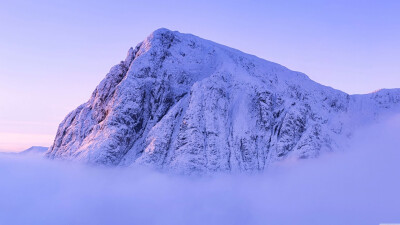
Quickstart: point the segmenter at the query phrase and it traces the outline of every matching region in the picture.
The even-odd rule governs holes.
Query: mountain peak
[[[156,36],[169,33],[174,32],[166,28],[159,28],[155,30],[151,33],[151,35]],[[177,32],[176,30],[175,32]]]
[[[43,154],[49,149],[48,147],[38,146],[33,146],[23,151],[19,152],[21,154]]]

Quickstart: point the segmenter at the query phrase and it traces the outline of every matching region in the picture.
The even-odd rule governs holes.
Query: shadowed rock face
[[[159,29],[151,34],[145,41],[130,49],[125,60],[112,68],[105,78],[94,91],[90,100],[71,112],[60,124],[54,143],[45,155],[53,159],[63,159],[83,161],[88,163],[114,166],[143,165],[181,173],[204,173],[230,171],[253,171],[264,170],[271,162],[289,157],[298,158],[317,157],[321,152],[336,150],[343,144],[342,137],[348,137],[356,127],[378,119],[381,113],[399,112],[400,90],[384,90],[368,95],[350,95],[314,82],[302,73],[292,71],[282,66],[194,36],[164,29]]]

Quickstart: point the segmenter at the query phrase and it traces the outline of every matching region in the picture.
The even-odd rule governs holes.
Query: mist
[[[99,168],[64,162],[46,160],[40,157],[7,155],[0,155],[0,224],[272,224],[276,225],[283,224],[359,224],[400,223],[400,150],[400,117],[389,119],[381,124],[363,128],[356,133],[350,146],[341,152],[325,154],[316,159],[282,162],[271,165],[265,173],[249,175],[242,174],[199,177],[185,177],[134,168]]]

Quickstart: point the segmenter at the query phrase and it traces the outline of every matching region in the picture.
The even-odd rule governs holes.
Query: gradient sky
[[[391,88],[400,87],[400,1],[393,0],[369,1],[342,0],[256,1],[223,0],[219,1],[156,1],[152,0],[140,1],[54,1],[39,0],[27,1],[0,1],[0,151],[16,151],[25,149],[33,145],[51,146],[57,127],[66,114],[82,103],[88,100],[93,90],[113,65],[124,59],[129,47],[134,46],[154,30],[161,27],[186,33],[191,33],[283,65],[293,70],[304,72],[312,79],[318,82],[352,94],[357,93],[368,93],[381,88]]]

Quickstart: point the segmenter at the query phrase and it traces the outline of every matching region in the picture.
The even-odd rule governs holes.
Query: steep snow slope
[[[270,162],[290,157],[299,158],[315,157],[323,152],[340,149],[342,137],[349,137],[356,127],[375,120],[385,113],[399,112],[400,98],[400,90],[383,90],[367,95],[351,95],[319,84],[311,80],[304,74],[290,70],[282,66],[194,36],[159,28],[144,41],[128,51],[126,59],[112,68],[105,78],[94,91],[90,100],[71,112],[60,125],[54,143],[46,154],[48,158],[76,160],[97,164],[114,166],[121,165],[142,165],[184,173],[204,173],[220,171],[253,171],[264,170]]]

